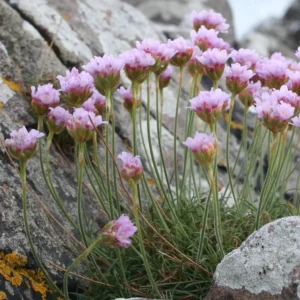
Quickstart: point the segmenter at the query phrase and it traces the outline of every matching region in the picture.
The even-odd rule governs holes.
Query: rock
[[[235,39],[235,35],[233,25],[233,15],[229,4],[227,0],[217,1],[219,0],[191,0],[154,0],[150,1],[142,0],[124,0],[140,10],[142,12],[155,24],[155,26],[169,38],[174,38],[180,36],[189,37],[190,30],[192,29],[192,25],[188,15],[194,10],[197,11],[212,9],[223,14],[231,26],[229,34],[223,36],[228,42],[232,43]]]
[[[214,275],[214,284],[205,300],[215,300],[220,299],[224,300],[263,299],[277,300],[292,299],[300,299],[300,267],[299,263],[300,259],[300,217],[293,216],[280,219],[265,225],[260,229],[249,236],[247,240],[237,249],[226,255],[220,264],[218,265]]]

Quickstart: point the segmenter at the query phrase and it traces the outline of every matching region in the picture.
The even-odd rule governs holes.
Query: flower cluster
[[[83,103],[85,101],[91,96],[94,85],[94,81],[92,76],[88,73],[84,71],[80,73],[75,67],[70,71],[66,71],[66,76],[64,77],[60,75],[56,77],[59,81],[61,86],[60,90],[62,93],[62,98],[68,105],[76,107],[80,107]]]
[[[92,96],[86,101],[84,102],[82,106],[84,109],[88,111],[93,112],[97,115],[104,115],[104,114],[106,110],[106,98],[95,89],[93,92]]]
[[[213,124],[219,119],[222,114],[222,112],[228,110],[230,107],[230,94],[226,93],[220,89],[212,90],[210,91],[201,91],[198,96],[190,100],[191,106],[190,108],[195,111],[198,117],[208,124]]]
[[[135,158],[131,153],[123,152],[117,156],[123,162],[122,166],[121,173],[125,180],[129,182],[130,183],[138,183],[142,176],[143,172],[143,168],[139,156],[135,156]]]
[[[211,133],[210,135],[196,132],[194,138],[189,137],[183,144],[189,148],[190,149],[191,149],[194,154],[196,159],[200,165],[205,165],[207,166],[211,164],[214,160],[216,153],[217,149],[217,145],[215,137]]]
[[[13,130],[10,134],[10,138],[5,140],[5,145],[7,148],[10,154],[11,155],[15,158],[21,161],[25,162],[29,159],[35,154],[37,142],[37,139],[43,137],[45,133],[42,133],[34,129],[33,129],[28,132],[24,125],[23,127],[22,127],[18,130]]]
[[[114,91],[117,87],[119,83],[120,79],[120,74],[121,70],[124,66],[124,62],[122,59],[113,57],[113,56],[105,54],[103,57],[99,57],[95,56],[90,62],[83,66],[83,69],[89,73],[93,77],[95,82],[95,86],[99,92],[104,94],[108,91]]]
[[[128,248],[131,244],[131,239],[136,232],[137,232],[137,228],[130,220],[128,216],[122,215],[118,220],[114,220],[110,222],[105,226],[103,228],[101,231],[103,245],[104,244],[114,247],[121,248]]]
[[[124,106],[126,110],[127,110],[130,112],[132,111],[133,103],[134,101],[132,92],[130,87],[126,89],[127,88],[121,87],[117,90],[117,91],[122,98],[124,102],[123,103]],[[140,107],[140,101],[138,98],[136,103],[135,103],[137,108]]]
[[[31,88],[31,95],[32,99],[31,104],[34,109],[39,116],[44,116],[48,113],[48,109],[51,107],[55,107],[59,104],[60,100],[60,98],[59,91],[53,88],[53,85],[49,83],[49,84],[44,85],[37,88],[33,86]]]
[[[47,121],[48,130],[53,133],[56,134],[62,133],[65,128],[67,123],[67,122],[71,117],[71,115],[67,110],[59,106],[54,108],[49,108],[50,112],[49,110]]]
[[[67,129],[69,133],[78,143],[82,143],[87,141],[91,139],[95,130],[95,127],[97,127],[103,124],[107,124],[107,122],[102,121],[102,116],[96,116],[93,112],[89,112],[82,108],[76,108],[72,116],[67,122]]]

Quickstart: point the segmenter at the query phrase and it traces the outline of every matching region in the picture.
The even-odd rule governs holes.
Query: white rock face
[[[297,285],[297,294],[299,294],[300,272],[300,217],[286,217],[275,221],[264,226],[260,229],[252,234],[241,246],[241,247],[226,255],[222,262],[218,265],[215,274],[215,284],[219,287],[224,287],[236,290],[243,289],[253,294],[259,294],[265,292],[274,295],[278,295],[282,293],[284,288],[288,288]]]

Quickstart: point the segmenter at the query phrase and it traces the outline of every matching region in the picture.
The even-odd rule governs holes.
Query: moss
[[[5,292],[1,291],[0,292],[0,300],[6,300],[7,298],[7,296]]]
[[[47,293],[50,293],[51,291],[45,281],[44,275],[41,271],[37,271],[26,268],[27,263],[27,259],[25,256],[18,254],[14,252],[7,254],[0,252],[0,274],[9,282],[14,286],[17,287],[25,283],[28,287],[33,289],[36,292],[40,293],[43,300],[46,300]],[[6,298],[1,298],[1,292],[0,295],[0,300]]]

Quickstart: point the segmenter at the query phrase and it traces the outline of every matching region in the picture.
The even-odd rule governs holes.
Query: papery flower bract
[[[298,47],[295,53],[296,56],[299,60],[300,58],[300,47]]]
[[[239,50],[232,50],[230,55],[232,59],[235,63],[238,63],[243,66],[247,66],[247,67],[252,69],[253,70],[255,69],[256,63],[260,60],[260,56],[255,50],[249,49],[240,48]]]
[[[224,92],[220,89],[212,90],[210,91],[201,91],[198,96],[190,100],[191,106],[190,108],[195,111],[198,117],[202,119],[205,122],[209,124],[213,124],[219,119],[222,114],[222,112],[228,110],[230,107],[230,94]]]
[[[23,127],[22,127],[18,130],[13,130],[10,134],[10,138],[5,140],[5,146],[6,146],[9,153],[15,158],[23,162],[25,162],[29,159],[33,157],[35,153],[37,144],[37,139],[43,137],[44,133],[38,131],[34,129],[33,129],[28,132],[24,125]]]
[[[288,80],[287,84],[288,88],[300,96],[300,71],[288,71],[289,82]]]
[[[163,44],[156,40],[150,39],[146,39],[141,42],[136,42],[136,48],[150,54],[155,60],[155,64],[154,65],[150,67],[150,72],[151,71],[158,75],[164,71],[167,67],[170,62],[171,58],[176,54],[176,50],[170,48],[165,44]]]
[[[172,77],[173,68],[172,66],[168,66],[166,70],[159,75],[159,88],[162,89],[168,86]]]
[[[196,58],[201,56],[203,52],[196,46],[195,45],[193,54],[192,56],[188,63],[187,68],[187,70],[191,76],[203,75],[205,72],[204,68],[201,62]]]
[[[231,93],[235,95],[241,92],[241,91],[247,87],[249,81],[253,76],[254,75],[253,71],[248,69],[247,66],[242,66],[238,63],[234,63],[229,67],[225,70],[226,80],[226,86],[227,88]]]
[[[256,65],[255,71],[259,78],[266,87],[272,88],[279,89],[282,85],[286,83],[288,79],[287,75],[288,67],[287,62],[281,59],[277,59],[273,58],[274,59],[262,59],[262,61],[258,62]]]
[[[212,10],[206,11],[208,10],[204,10],[200,12],[193,11],[191,15],[191,17],[193,24],[194,29],[197,31],[202,25],[209,29],[214,29],[221,32],[227,32],[230,25],[226,23],[226,19],[221,15],[223,14],[218,13],[211,9]]]
[[[186,141],[182,143],[189,148],[190,149],[191,149],[194,154],[196,159],[200,165],[207,165],[207,166],[211,165],[214,160],[216,153],[217,149],[217,145],[216,140],[213,134],[208,135],[208,134],[196,132],[194,138],[188,137]]]
[[[292,123],[289,123],[292,125],[298,127],[300,127],[300,116],[297,116],[291,119]]]
[[[289,104],[295,108],[296,114],[298,114],[300,109],[300,98],[297,94],[290,90],[288,88],[286,85],[282,85],[284,86],[281,86],[280,90],[275,90],[271,93],[276,96],[278,101],[281,101]]]
[[[87,141],[91,139],[95,130],[94,126],[97,127],[103,124],[107,124],[107,122],[102,121],[102,116],[96,116],[94,112],[89,112],[82,108],[75,108],[75,109],[72,116],[67,122],[67,129],[69,133],[77,142],[82,143]]]
[[[135,158],[131,153],[123,152],[117,156],[122,161],[123,165],[122,166],[121,173],[124,179],[130,183],[134,183],[134,184],[138,183],[142,176],[143,172],[143,168],[139,156],[135,156]]]
[[[246,106],[249,107],[253,105],[254,101],[254,97],[256,97],[258,93],[261,88],[261,83],[262,82],[258,81],[254,83],[252,82],[250,82],[247,87],[240,92],[238,96],[239,96],[240,101]]]
[[[226,50],[222,50],[215,48],[211,49],[209,49],[203,53],[200,57],[196,57],[199,61],[199,62],[203,64],[206,73],[211,79],[215,81],[220,79],[224,71],[226,60],[227,62],[228,56],[227,52]]]
[[[120,81],[120,73],[124,66],[123,60],[118,57],[113,57],[115,56],[105,54],[103,57],[96,56],[93,58],[85,65],[82,68],[90,74],[91,74],[94,79],[96,88],[100,93],[105,94],[109,91],[113,92],[118,86]]]
[[[216,48],[228,50],[230,48],[229,44],[225,42],[222,38],[218,37],[218,32],[213,29],[207,29],[206,27],[202,26],[201,27],[197,32],[193,30],[192,32],[191,30],[191,38],[194,45],[198,46],[201,50],[205,51],[210,48]]]
[[[50,111],[48,112],[47,123],[46,121],[47,125],[49,131],[55,134],[59,134],[60,133],[65,129],[67,121],[71,118],[72,115],[66,110],[63,108],[58,106],[54,108],[49,108]]]
[[[177,53],[172,57],[171,62],[171,64],[178,67],[183,67],[187,64],[191,57],[193,53],[194,48],[191,42],[191,41],[185,39],[181,37],[178,38],[174,40],[168,40],[167,45],[167,46],[172,49]]]
[[[64,77],[60,75],[56,77],[60,82],[60,86],[61,86],[60,90],[62,93],[63,100],[70,106],[79,107],[91,96],[94,85],[94,81],[92,76],[88,73],[84,71],[80,72],[74,67],[71,71],[66,70],[66,76]]]
[[[277,96],[272,93],[263,93],[260,98],[255,98],[255,108],[259,119],[263,125],[273,132],[277,133],[285,130],[294,114],[295,108],[289,104],[282,102],[278,102]]]
[[[48,113],[48,109],[51,107],[55,107],[59,104],[60,98],[59,91],[58,91],[52,87],[54,86],[50,83],[45,85],[39,86],[38,86],[37,90],[36,87],[32,86],[31,89],[31,95],[32,99],[31,104],[34,109],[39,116],[44,116]]]
[[[117,90],[117,91],[122,98],[124,102],[123,103],[124,106],[126,110],[127,110],[131,113],[133,105],[133,95],[130,87],[126,89],[123,86],[118,89]],[[140,107],[140,100],[138,99],[136,99],[136,108]]]
[[[102,240],[103,244],[108,245],[113,247],[128,248],[131,244],[131,239],[133,236],[137,231],[137,227],[130,221],[129,217],[123,214],[118,220],[114,220],[109,222],[108,224],[104,226],[100,233],[102,236]]]
[[[124,69],[126,74],[131,81],[134,81],[138,83],[142,83],[146,79],[151,66],[155,65],[155,59],[150,55],[152,54],[147,53],[144,51],[136,49],[132,49],[122,53],[120,56],[123,60],[125,64]]]
[[[84,102],[82,106],[85,110],[93,112],[97,115],[104,115],[104,114],[106,111],[106,98],[102,94],[97,91],[99,90],[94,89],[93,92],[92,96],[86,101]]]

